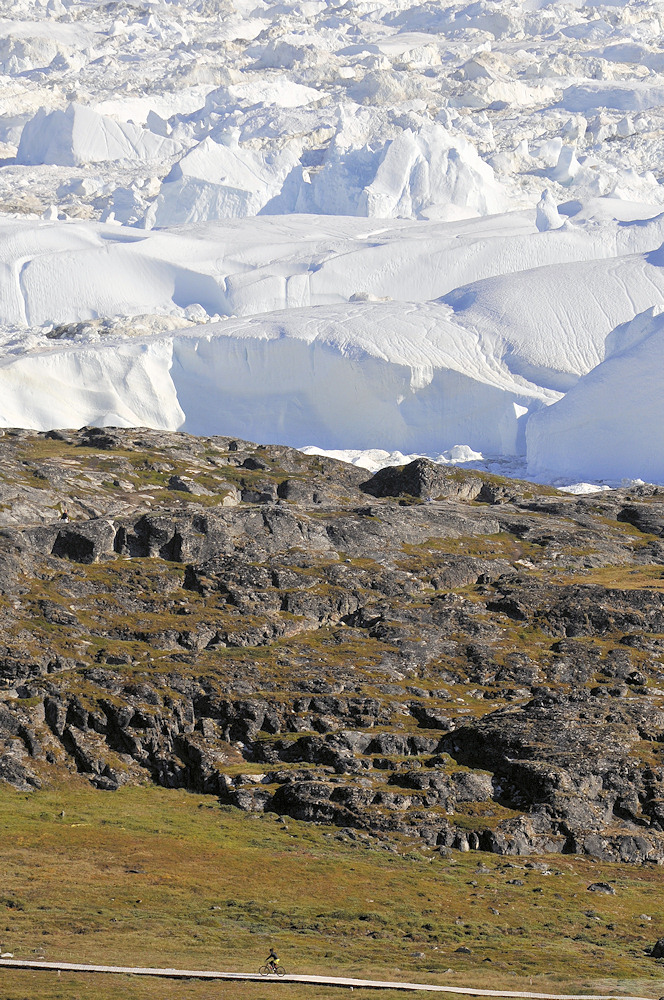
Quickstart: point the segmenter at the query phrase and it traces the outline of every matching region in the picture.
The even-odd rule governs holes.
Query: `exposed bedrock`
[[[407,837],[436,849],[488,850],[503,854],[571,852],[624,861],[664,861],[664,553],[661,490],[645,486],[587,497],[566,496],[548,488],[418,462],[375,475],[326,459],[226,438],[195,438],[146,430],[87,429],[75,432],[7,432],[0,440],[0,623],[0,779],[27,790],[78,771],[103,790],[148,779],[166,787],[192,788],[248,811],[268,810],[386,838]]]

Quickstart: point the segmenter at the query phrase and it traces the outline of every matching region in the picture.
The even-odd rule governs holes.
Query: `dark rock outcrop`
[[[422,499],[457,499],[472,500],[479,496],[483,485],[482,478],[476,474],[460,474],[457,469],[434,464],[427,459],[419,458],[404,466],[391,466],[380,470],[369,480],[360,487],[367,493],[377,497],[390,497],[409,496]]]
[[[419,460],[366,478],[362,470],[286,448],[152,431],[86,428],[45,434],[8,430],[0,441],[0,779],[24,790],[39,787],[47,763],[51,774],[77,770],[102,790],[141,780],[208,793],[247,811],[269,810],[342,828],[341,836],[413,837],[432,847],[514,854],[578,851],[606,861],[664,862],[664,518],[657,488],[640,487],[584,498]]]

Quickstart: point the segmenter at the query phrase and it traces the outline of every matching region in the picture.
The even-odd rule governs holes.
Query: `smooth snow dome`
[[[664,303],[664,64],[661,4],[657,0],[532,3],[488,2],[349,4],[197,0],[135,0],[125,6],[0,0],[0,73],[0,424],[48,428],[86,424],[161,427],[310,446],[374,469],[425,453],[440,462],[489,467],[584,489],[629,477],[664,482],[662,326]]]

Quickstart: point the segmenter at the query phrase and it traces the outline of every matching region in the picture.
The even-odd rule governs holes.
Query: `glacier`
[[[618,483],[624,478],[664,482],[662,324],[664,305],[664,59],[660,43],[664,16],[657,0],[561,0],[518,6],[506,2],[346,4],[341,10],[322,0],[274,5],[264,0],[140,0],[118,9],[70,0],[0,0],[0,426],[143,425],[304,445],[376,468],[415,454],[531,475],[546,482]]]

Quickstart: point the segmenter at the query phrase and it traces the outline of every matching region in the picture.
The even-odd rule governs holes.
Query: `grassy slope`
[[[57,980],[54,973],[41,973],[23,972],[21,976],[3,973],[0,978],[2,993],[3,1000],[71,1000],[151,1000],[163,1000],[269,1000],[340,1000],[352,994],[352,1000],[392,1000],[396,997],[407,997],[413,1000],[429,1000],[434,994],[418,991],[405,993],[383,990],[355,990],[351,993],[346,989],[293,985],[279,982],[269,986],[259,983],[232,983],[184,981],[143,981],[133,976],[99,976],[62,974]],[[461,1000],[454,994],[445,994],[451,1000]]]
[[[424,851],[393,854],[376,843],[353,845],[336,840],[332,829],[222,808],[210,797],[143,786],[104,794],[76,781],[27,795],[4,788],[0,793],[0,829],[3,845],[3,877],[0,889],[0,942],[19,957],[112,964],[255,971],[273,943],[289,971],[517,989],[584,991],[661,995],[662,964],[644,955],[644,948],[661,935],[663,894],[660,869],[600,865],[581,857],[548,858],[553,875],[525,868],[526,858],[509,862],[493,855],[455,854],[453,861]],[[129,1000],[224,998],[263,1000],[269,988],[260,984],[204,984],[134,980],[128,977],[64,976],[0,969],[0,996],[5,1000]],[[310,1000],[339,994],[336,990],[283,984],[277,988],[283,1000]],[[587,885],[599,880],[612,882],[615,896],[589,892]],[[455,953],[460,944],[471,948],[471,955]]]

